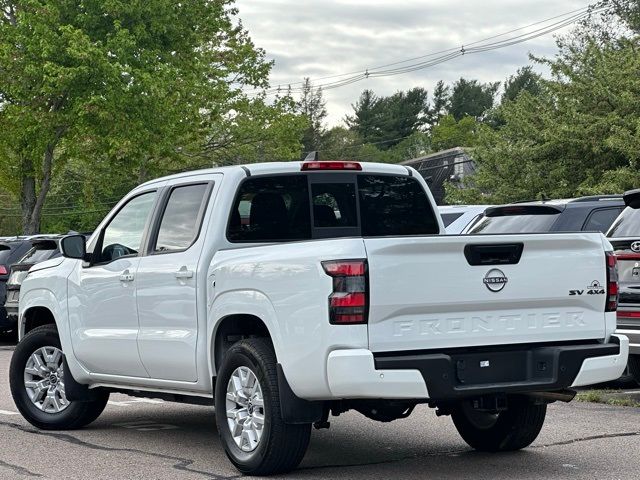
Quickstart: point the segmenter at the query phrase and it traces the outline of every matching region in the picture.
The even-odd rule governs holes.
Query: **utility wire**
[[[579,21],[595,13],[603,12],[611,8],[607,7],[596,8],[590,5],[579,9],[542,20],[496,35],[460,46],[432,53],[355,72],[324,77],[314,80],[314,82],[323,79],[340,78],[337,80],[324,83],[315,83],[314,88],[325,90],[330,90],[343,87],[370,78],[375,78],[405,74],[437,65],[461,56],[495,50],[521,43],[549,34]],[[248,93],[248,95],[276,95],[284,91],[280,86],[259,92]],[[544,25],[529,32],[493,42],[491,41],[518,31],[540,25]],[[285,88],[285,92],[297,93],[302,92],[303,86],[293,88]],[[409,62],[424,59],[429,59],[425,61],[403,65]],[[300,85],[305,82],[295,82],[287,85]]]

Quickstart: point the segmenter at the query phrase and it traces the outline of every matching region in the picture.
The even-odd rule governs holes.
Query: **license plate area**
[[[462,354],[452,356],[457,383],[462,386],[520,382],[529,380],[533,377],[543,378],[552,376],[553,364],[553,359],[542,355],[535,355],[527,351],[512,351],[508,352],[493,352]]]

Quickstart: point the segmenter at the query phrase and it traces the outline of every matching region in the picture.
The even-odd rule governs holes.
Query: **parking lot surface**
[[[573,402],[551,405],[543,431],[532,447],[520,452],[494,455],[474,452],[460,439],[449,417],[436,417],[433,410],[419,406],[410,418],[386,424],[373,422],[355,412],[331,419],[331,430],[313,431],[309,450],[299,469],[285,477],[293,479],[412,479],[416,478],[531,479],[636,479],[640,477],[640,409]],[[39,432],[23,420],[12,401],[8,385],[8,368],[13,349],[11,345],[0,343],[0,479],[228,479],[240,477],[225,457],[217,435],[213,408],[191,406],[115,395],[101,417],[86,429],[69,432]]]

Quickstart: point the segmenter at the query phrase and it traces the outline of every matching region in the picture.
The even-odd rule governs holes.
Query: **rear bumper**
[[[338,350],[330,353],[327,364],[328,384],[335,398],[429,399],[436,401],[447,401],[462,398],[497,393],[516,393],[554,391],[598,383],[618,378],[625,368],[629,350],[627,337],[614,335],[609,344],[586,344],[561,346],[517,346],[476,349],[458,349],[442,353],[418,352],[385,354],[374,354],[367,350]]]

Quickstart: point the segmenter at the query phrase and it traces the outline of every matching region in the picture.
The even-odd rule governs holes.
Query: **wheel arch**
[[[224,335],[239,335],[268,337],[273,345],[277,359],[281,358],[281,347],[282,342],[274,308],[268,297],[261,292],[255,291],[233,291],[218,295],[209,312],[210,323],[208,338],[208,359],[210,371],[210,377],[215,377],[220,360],[224,354],[226,344],[219,339]]]
[[[217,373],[219,369],[225,353],[235,342],[244,338],[260,337],[269,339],[273,343],[270,333],[264,321],[256,315],[250,314],[239,313],[229,315],[220,319],[215,330],[215,335],[212,340],[210,353],[213,372]]]
[[[21,325],[21,333],[23,337],[32,330],[38,327],[46,325],[53,325],[57,327],[56,321],[53,312],[48,307],[40,306],[34,306],[23,312],[23,319]]]
[[[63,342],[64,325],[61,321],[63,314],[61,306],[52,291],[44,289],[35,289],[33,290],[28,290],[21,295],[20,304],[19,324],[18,325],[20,337],[21,338],[34,328],[42,325],[51,324],[56,326]]]

